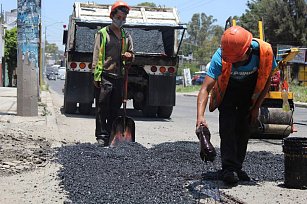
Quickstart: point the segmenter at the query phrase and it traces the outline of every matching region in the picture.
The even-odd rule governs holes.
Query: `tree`
[[[50,43],[46,42],[45,51],[46,53],[55,54],[59,52],[58,47],[55,43],[48,44]]]
[[[285,44],[298,46],[302,46],[307,44],[307,25],[306,21],[307,17],[307,3],[303,0],[253,0],[247,3],[248,8],[246,13],[240,17],[239,22],[241,25],[249,30],[253,33],[254,37],[258,37],[259,35],[257,22],[261,19],[263,20],[264,30],[266,41],[270,42],[274,46],[277,44]]]
[[[204,13],[197,13],[192,16],[191,22],[188,23],[187,28],[188,37],[184,39],[183,45],[183,49],[182,49],[184,53],[188,51],[194,54],[193,56],[202,64],[210,62],[211,57],[214,52],[218,47],[220,43],[220,39],[223,33],[223,28],[217,25],[213,25],[216,21],[212,15],[208,16]]]
[[[9,82],[8,86],[12,86],[13,73],[17,66],[17,27],[14,28],[6,31],[5,36],[5,53],[4,58],[5,56],[5,61],[7,64],[8,76]]]

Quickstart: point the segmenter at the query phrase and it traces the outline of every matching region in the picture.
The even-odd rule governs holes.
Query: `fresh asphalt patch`
[[[195,203],[201,199],[210,198],[221,201],[225,201],[227,196],[220,193],[219,189],[228,188],[219,181],[218,173],[221,166],[219,157],[220,153],[217,147],[218,156],[216,162],[206,164],[199,158],[199,143],[195,142],[176,142],[172,143],[163,143],[148,149],[137,143],[127,143],[117,147],[110,148],[106,148],[93,144],[86,143],[63,146],[56,150],[57,161],[63,166],[58,174],[61,180],[61,186],[68,194],[68,199],[73,203],[185,203]],[[283,155],[262,151],[258,152],[248,152],[246,158],[243,169],[250,175],[252,182],[239,182],[239,185],[257,185],[258,182],[269,181],[282,181],[284,172],[284,163]],[[234,198],[232,203],[241,203]]]

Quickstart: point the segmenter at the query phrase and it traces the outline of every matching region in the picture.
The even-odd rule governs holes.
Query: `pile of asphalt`
[[[146,53],[164,53],[165,51],[163,42],[162,37],[162,33],[157,30],[146,30],[135,28],[126,28],[127,31],[131,36],[133,40],[133,44],[134,50],[135,52]]]
[[[134,51],[136,52],[145,53],[163,53],[165,52],[164,45],[162,37],[162,33],[157,30],[146,30],[135,28],[126,28],[127,31],[131,36],[133,40]],[[89,53],[93,52],[95,40],[95,34],[96,34],[98,30],[93,28],[78,26],[75,37],[76,39],[76,43],[75,48],[76,52]]]
[[[80,144],[69,146],[65,146],[58,149],[57,154],[58,160],[62,167],[59,173],[62,187],[68,194],[68,199],[73,203],[194,203],[199,199],[195,193],[196,185],[194,190],[187,184],[191,181],[195,181],[206,182],[206,174],[217,174],[220,165],[219,156],[213,165],[212,163],[206,165],[199,157],[199,144],[195,142],[176,142],[174,143],[164,143],[148,149],[136,143],[130,143],[114,148],[104,148],[94,144]],[[283,179],[283,155],[276,155],[266,152],[248,152],[245,165],[245,169],[253,179],[254,177],[256,181],[277,181]],[[217,179],[216,176],[210,179]],[[251,181],[251,185],[255,185]]]
[[[78,26],[76,32],[75,39],[76,37],[75,43],[76,41],[75,48],[76,52],[91,53],[93,52],[95,40],[95,34],[96,34],[98,30],[96,29],[92,29],[88,27],[84,27]]]

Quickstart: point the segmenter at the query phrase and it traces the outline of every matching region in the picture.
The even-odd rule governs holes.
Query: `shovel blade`
[[[112,125],[112,128],[109,143],[110,146],[116,146],[122,143],[127,142],[135,142],[135,123],[132,118],[128,117],[118,116],[114,121]]]

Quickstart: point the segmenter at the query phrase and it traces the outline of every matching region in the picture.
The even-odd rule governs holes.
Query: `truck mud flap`
[[[66,73],[66,77],[64,93],[65,101],[69,103],[73,103],[92,104],[93,102],[94,96],[94,92],[93,77],[91,73],[87,72],[79,72],[69,71]]]
[[[149,81],[147,95],[147,105],[152,106],[175,106],[176,90],[176,85],[175,76],[171,76],[153,75],[149,75]]]

